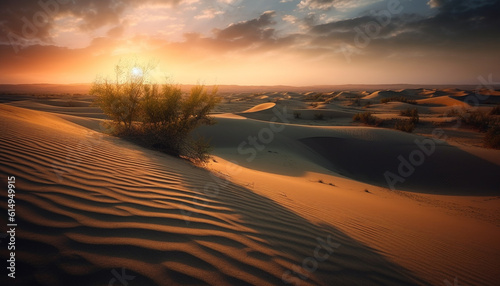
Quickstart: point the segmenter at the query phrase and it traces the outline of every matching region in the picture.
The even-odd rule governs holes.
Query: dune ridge
[[[17,285],[109,285],[123,271],[135,278],[128,285],[437,285],[457,278],[460,285],[494,285],[498,280],[500,221],[496,172],[500,172],[500,153],[494,150],[435,140],[436,150],[397,191],[389,190],[383,171],[398,172],[398,155],[407,156],[418,147],[414,142],[427,137],[381,128],[353,126],[352,115],[369,110],[382,118],[399,117],[399,110],[416,107],[421,114],[420,130],[435,120],[447,121],[453,118],[439,117],[473,92],[453,89],[407,89],[392,91],[312,92],[302,93],[277,91],[226,95],[214,115],[217,125],[201,127],[195,133],[211,138],[213,158],[205,168],[195,167],[182,160],[136,146],[126,141],[103,134],[103,113],[90,105],[92,98],[87,96],[58,97],[4,96],[0,100],[0,128],[0,172],[3,177],[14,174],[18,178],[19,240]],[[424,101],[418,105],[396,102],[380,104],[361,97],[371,96],[402,96]],[[333,250],[323,262],[314,257],[316,248],[326,246]],[[252,157],[252,139],[262,145]],[[7,255],[5,248],[0,248],[0,255]],[[317,269],[306,271],[317,262]],[[488,113],[491,106],[481,106]],[[6,223],[4,216],[0,216],[0,223]]]
[[[334,228],[316,225],[268,199],[231,183],[221,185],[217,196],[209,197],[201,191],[213,179],[209,173],[180,160],[137,147],[121,140],[102,135],[50,114],[0,104],[1,116],[0,173],[16,176],[18,189],[18,243],[23,246],[18,252],[19,285],[81,285],[107,285],[113,277],[113,270],[127,269],[127,274],[135,276],[133,282],[142,285],[183,285],[187,284],[232,285],[283,285],[282,275],[312,255],[319,237],[325,239],[330,235],[342,246],[313,273],[308,273],[307,279],[300,279],[300,285],[320,285],[361,283],[375,285],[426,284],[404,269]]]

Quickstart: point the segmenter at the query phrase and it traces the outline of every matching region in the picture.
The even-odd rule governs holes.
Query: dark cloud
[[[463,47],[470,47],[477,51],[492,46],[499,46],[500,42],[500,34],[498,28],[500,25],[500,19],[497,12],[500,11],[500,1],[471,1],[457,0],[455,1],[447,1],[439,7],[439,12],[436,16],[409,22],[403,28],[407,30],[414,31],[415,36],[419,39],[426,42],[432,42],[436,45],[440,45],[445,48],[453,49]]]
[[[298,5],[298,7],[303,9],[306,8],[312,10],[316,9],[326,11],[334,9],[350,8],[354,8],[370,4],[376,1],[364,0],[302,0]]]
[[[251,41],[255,40],[259,40],[266,39],[273,35],[274,30],[270,29],[269,26],[274,25],[273,17],[277,14],[273,11],[267,11],[262,14],[258,18],[233,24],[224,29],[220,30],[215,30],[214,33],[218,39],[227,40],[233,40],[246,39]]]
[[[349,2],[350,1],[342,0],[302,0],[299,5],[300,8],[318,9],[323,10],[329,10],[333,8],[337,5],[342,4]]]
[[[181,0],[145,0],[141,1],[127,0],[42,0],[38,1],[28,0],[2,0],[0,3],[0,42],[9,43],[13,37],[18,40],[29,40],[34,39],[49,43],[51,42],[50,32],[53,28],[56,17],[70,15],[83,19],[83,23],[80,28],[84,30],[92,30],[108,24],[119,24],[122,13],[129,7],[134,7],[150,3],[159,3],[175,5],[183,1]]]
[[[377,17],[377,15],[369,14],[360,17],[311,26],[309,32],[312,37],[312,43],[319,45],[347,44],[353,46],[362,41],[369,42],[370,46],[362,52],[367,53],[383,53],[390,54],[399,53],[404,54],[407,49],[416,50],[440,50],[447,53],[454,51],[470,52],[471,55],[480,53],[483,49],[489,51],[500,47],[500,34],[498,28],[500,24],[500,18],[497,11],[500,11],[500,1],[466,1],[460,0],[450,1],[432,1],[439,11],[434,16],[428,17],[412,14],[391,15],[390,19]]]

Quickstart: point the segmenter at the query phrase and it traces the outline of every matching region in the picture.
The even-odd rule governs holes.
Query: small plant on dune
[[[475,112],[470,112],[462,114],[459,117],[461,121],[465,124],[472,126],[472,127],[477,129],[481,132],[486,132],[491,126],[495,125],[497,121],[494,117],[485,113],[478,111],[473,111]]]
[[[410,121],[414,123],[415,124],[419,123],[419,114],[417,108],[414,108],[412,109],[409,108],[405,110],[401,110],[400,114],[401,116],[410,117]]]
[[[301,119],[301,113],[297,111],[294,111],[293,114],[294,114],[294,118],[297,119]]]
[[[203,137],[199,137],[195,139],[189,139],[183,150],[183,154],[187,157],[192,159],[196,163],[205,163],[209,161],[210,157],[209,153],[212,148],[210,144],[210,141]]]
[[[500,105],[495,106],[492,110],[491,110],[489,114],[492,115],[500,115]]]
[[[369,101],[365,103],[364,108],[370,108],[371,106],[371,102]]]
[[[351,101],[351,106],[361,106],[361,102],[360,98],[356,98]]]
[[[445,111],[444,117],[457,117],[463,114],[464,113],[463,109],[462,111],[454,108],[450,110],[446,112]]]
[[[384,98],[379,101],[382,103],[397,102],[401,102],[415,105],[417,104],[416,100],[412,100],[402,96],[398,97],[394,97]]]
[[[315,113],[314,115],[314,119],[317,120],[324,120],[324,116],[323,113]]]
[[[415,123],[410,119],[411,120],[396,120],[395,127],[394,127],[395,129],[409,133],[411,133],[414,131],[415,127]]]
[[[489,128],[484,138],[484,143],[485,147],[497,149],[500,149],[500,123]]]
[[[205,87],[201,85],[194,86],[188,95],[184,95],[179,86],[171,84],[160,85],[148,82],[148,73],[153,69],[153,65],[135,65],[118,64],[115,69],[115,80],[103,79],[95,81],[90,91],[91,94],[96,96],[94,104],[102,109],[105,114],[111,119],[110,129],[114,135],[125,137],[143,145],[177,156],[187,157],[195,161],[206,161],[208,157],[209,144],[206,140],[200,139],[193,140],[190,136],[191,131],[201,125],[210,125],[216,122],[208,115],[219,101],[215,87],[210,91]]]
[[[366,112],[362,113],[359,113],[355,115],[354,114],[353,121],[359,121],[367,125],[374,126],[379,126],[382,122],[382,120],[378,119],[374,116],[373,116],[371,112]]]

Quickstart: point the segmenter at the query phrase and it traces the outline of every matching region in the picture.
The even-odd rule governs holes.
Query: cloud
[[[146,0],[139,4],[131,1],[91,0],[81,0],[60,5],[57,12],[38,32],[33,39],[42,39],[44,44],[25,48],[16,57],[12,57],[12,47],[2,46],[0,60],[5,68],[0,68],[5,81],[16,75],[26,74],[34,78],[44,76],[42,71],[36,74],[30,70],[40,56],[58,64],[57,73],[62,75],[68,70],[62,66],[68,63],[80,67],[94,61],[101,62],[131,53],[143,53],[161,58],[189,74],[192,63],[237,63],[243,61],[251,63],[290,57],[281,62],[294,61],[298,58],[308,62],[337,63],[345,63],[342,47],[347,45],[355,48],[360,62],[378,61],[401,65],[418,57],[421,62],[438,61],[453,63],[472,63],[476,61],[499,62],[500,40],[498,36],[500,1],[430,0],[427,5],[434,7],[434,14],[424,16],[405,10],[407,14],[390,15],[390,21],[379,29],[372,30],[381,20],[377,15],[366,11],[353,18],[324,19],[323,15],[340,14],[336,11],[324,12],[329,9],[336,10],[348,6],[347,0],[302,0],[303,8],[308,10],[267,11],[251,17],[244,13],[222,20],[217,13],[221,10],[212,5],[198,6],[194,10],[188,9],[190,4],[204,2],[197,0],[170,0],[164,1]],[[6,31],[16,31],[21,36],[23,25],[19,17],[32,19],[37,7],[37,1],[18,0],[27,5],[26,10],[0,2],[0,9],[0,32],[0,43],[6,43]],[[48,44],[56,32],[73,35],[77,32],[84,34],[86,29],[90,31],[99,29],[98,38],[93,39],[88,47],[76,49],[58,48]],[[355,38],[360,32],[365,33],[372,28],[368,46],[362,48],[356,47]],[[211,2],[232,7],[241,0],[212,0]],[[365,5],[374,1],[349,1],[355,5]],[[64,26],[71,26],[75,31],[59,30]],[[212,22],[218,29],[209,30]],[[170,9],[175,5],[179,7],[175,12]],[[180,19],[192,19],[187,24]],[[205,21],[191,21],[194,17]],[[169,34],[175,31],[177,38]],[[83,59],[77,63],[72,59]]]
[[[355,40],[363,37],[367,38],[370,45],[362,50],[366,54],[391,55],[397,53],[404,55],[405,51],[415,50],[435,52],[439,51],[447,56],[455,53],[449,51],[460,51],[472,55],[477,54],[482,50],[492,50],[500,45],[497,27],[500,27],[500,20],[496,12],[500,10],[500,1],[454,1],[445,3],[441,1],[438,13],[431,17],[427,17],[411,14],[392,15],[386,25],[380,25],[384,21],[375,14],[369,14],[355,18],[310,26],[310,34],[313,43],[328,46],[346,44],[356,46]]]
[[[227,28],[220,30],[215,30],[214,33],[216,35],[217,39],[228,40],[230,41],[244,39],[248,41],[262,40],[268,38],[273,34],[274,30],[270,29],[269,26],[274,25],[273,17],[276,15],[276,11],[266,11],[257,18],[229,25]]]
[[[344,10],[357,8],[371,4],[381,0],[302,0],[297,6],[301,9],[309,8],[308,9],[330,10],[333,9],[340,10]]]
[[[118,25],[109,30],[108,29],[107,36],[114,38],[121,37],[123,35],[125,28],[125,24],[121,24],[119,25]]]
[[[203,10],[201,14],[196,16],[195,15],[195,19],[210,19],[214,18],[218,15],[222,14],[224,12],[220,11],[219,11],[214,8],[210,8]]]
[[[282,18],[282,20],[291,24],[295,24],[297,21],[297,17],[296,17],[292,15],[284,15]]]
[[[7,43],[13,38],[8,36],[13,35],[19,39],[29,40],[34,39],[49,43],[51,42],[51,31],[54,27],[54,23],[57,18],[64,17],[70,15],[82,19],[80,29],[90,31],[109,24],[114,25],[119,24],[120,18],[127,9],[149,4],[162,5],[177,5],[183,2],[183,0],[168,0],[164,1],[156,0],[146,0],[142,1],[124,0],[119,1],[111,0],[43,0],[39,1],[25,0],[20,0],[16,1],[0,1],[0,32],[0,42]]]
[[[444,5],[444,4],[449,1],[447,0],[429,0],[427,4],[432,8],[440,7]]]

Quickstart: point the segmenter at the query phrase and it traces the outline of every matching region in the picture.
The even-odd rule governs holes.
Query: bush
[[[500,149],[500,125],[496,125],[489,128],[484,138],[484,143],[485,147]]]
[[[170,84],[161,85],[148,83],[147,79],[151,66],[132,66],[118,64],[115,69],[116,81],[106,79],[95,81],[89,93],[96,96],[94,104],[100,107],[111,120],[110,128],[115,135],[125,137],[143,145],[177,156],[184,156],[197,161],[206,161],[208,157],[209,144],[202,139],[193,140],[189,136],[190,132],[200,125],[212,125],[215,121],[208,115],[219,100],[216,96],[218,89],[214,87],[210,92],[202,85],[193,86],[189,95],[183,95],[180,87]]]
[[[491,116],[479,111],[475,111],[473,112],[467,113],[460,115],[460,120],[461,118],[462,122],[473,127],[477,129],[481,132],[485,132],[498,121],[492,116]]]
[[[197,137],[199,138],[188,140],[184,146],[183,154],[187,157],[193,159],[197,163],[207,163],[210,158],[209,153],[211,149],[210,141],[203,137]]]
[[[456,117],[461,115],[465,112],[463,110],[459,110],[454,108],[450,110],[446,112],[445,111],[444,117]]]
[[[492,110],[491,110],[489,114],[492,115],[500,115],[500,105],[495,106]]]
[[[416,108],[412,109],[409,108],[405,110],[401,110],[400,115],[403,116],[410,117],[410,121],[414,123],[415,124],[419,123],[419,114],[417,109]]]
[[[371,112],[366,112],[362,113],[359,113],[355,115],[354,114],[353,121],[359,121],[365,124],[372,126],[377,126],[381,124],[382,122],[382,120],[378,119],[377,118],[373,116]]]
[[[410,119],[411,120],[397,120],[394,128],[398,130],[406,132],[411,133],[414,131],[415,127],[415,123]]]
[[[301,113],[297,111],[293,111],[295,112],[292,114],[294,114],[294,118],[296,119],[300,119],[301,117]]]
[[[400,102],[416,105],[417,104],[416,100],[412,100],[402,96],[398,97],[394,97],[384,98],[379,101],[382,103],[386,103],[395,101]]]
[[[324,120],[324,115],[321,113],[315,113],[314,115],[314,119],[317,120]]]

